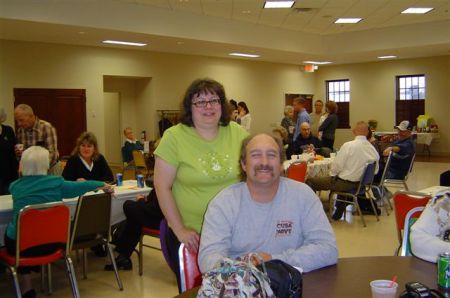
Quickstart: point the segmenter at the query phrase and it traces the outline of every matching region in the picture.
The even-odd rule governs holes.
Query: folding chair
[[[307,162],[294,162],[288,167],[287,172],[287,177],[297,181],[302,182],[304,183],[306,179],[307,167]]]
[[[87,279],[87,254],[86,249],[96,245],[102,244],[107,247],[107,253],[113,265],[116,279],[120,290],[123,290],[123,286],[119,274],[111,246],[109,243],[110,229],[111,203],[111,194],[107,193],[98,194],[89,196],[81,196],[78,200],[70,243],[70,250],[77,250],[82,249],[83,253],[83,278]]]
[[[409,189],[407,183],[406,183],[408,179],[409,175],[412,171],[413,166],[415,158],[415,153],[411,158],[407,173],[403,179],[394,179],[382,177],[384,178],[383,183],[398,186],[403,186],[404,189],[408,191]],[[396,154],[392,154],[392,158],[395,159],[406,159],[409,157],[407,156],[403,156]],[[388,166],[387,164],[386,167]]]
[[[401,247],[400,256],[410,256],[412,255],[410,245],[410,238],[409,240],[410,233],[410,229],[411,227],[420,216],[423,211],[426,208],[422,206],[418,207],[416,207],[408,211],[408,212],[405,217],[404,223],[403,234],[403,238]]]
[[[44,265],[47,265],[47,286],[49,295],[52,291],[51,274],[50,263],[60,259],[64,259],[66,264],[67,270],[73,293],[73,297],[79,297],[79,293],[72,261],[69,256],[70,212],[68,206],[61,202],[50,203],[31,205],[27,206],[20,210],[17,221],[16,248],[16,255],[12,256],[8,254],[6,248],[0,248],[0,261],[8,267],[12,274],[16,293],[16,297],[21,297],[21,293],[17,273],[18,266],[32,266],[41,265],[42,285],[44,278]],[[25,257],[21,256],[22,252],[29,248],[41,245],[55,243],[61,243],[64,248],[59,248],[55,251],[47,255]]]
[[[398,255],[400,248],[402,244],[403,238],[402,234],[405,223],[405,218],[409,210],[410,210],[416,207],[424,207],[428,203],[431,198],[429,195],[417,192],[399,191],[394,194],[393,200],[394,202],[394,209],[396,218],[397,234],[398,234],[399,246],[396,251],[396,255]]]
[[[179,258],[180,274],[181,288],[181,292],[184,292],[188,290],[201,285],[202,281],[202,275],[199,269],[197,259],[198,255],[191,252],[187,249],[183,243],[179,246]]]
[[[359,182],[358,187],[354,190],[347,192],[338,192],[334,191],[330,193],[329,198],[330,196],[330,216],[332,215],[334,203],[338,201],[351,204],[355,206],[360,216],[365,228],[366,224],[358,202],[358,195],[365,194],[370,201],[372,209],[376,217],[377,221],[379,221],[378,214],[371,195],[369,191],[371,189],[374,177],[376,162],[366,163],[365,168]],[[352,202],[338,198],[339,196],[344,197],[348,197],[352,199]]]
[[[387,215],[389,215],[388,206],[387,208],[388,205],[392,211],[394,209],[393,208],[388,198],[386,197],[384,183],[386,175],[392,159],[392,151],[388,156],[380,181],[378,185],[372,185],[372,188],[376,190],[380,196],[381,202],[381,203],[385,208]]]

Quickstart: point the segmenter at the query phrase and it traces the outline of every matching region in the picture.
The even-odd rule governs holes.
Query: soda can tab
[[[137,187],[140,188],[144,188],[144,176],[142,175],[137,175]]]
[[[122,173],[118,173],[117,172],[116,177],[117,186],[122,186],[123,184],[123,177]]]
[[[446,289],[450,289],[450,252],[447,252],[440,254],[438,258],[438,283],[439,287]]]

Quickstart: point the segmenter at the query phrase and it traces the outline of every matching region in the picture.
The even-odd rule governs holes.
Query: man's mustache
[[[263,165],[258,165],[254,167],[254,170],[257,171],[263,170],[268,171],[272,171],[274,170],[273,166],[269,165],[265,165],[261,164]]]

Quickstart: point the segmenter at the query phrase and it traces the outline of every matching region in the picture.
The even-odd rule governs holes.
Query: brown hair
[[[100,155],[100,154],[98,150],[98,144],[96,136],[93,133],[89,132],[83,132],[78,138],[76,142],[76,145],[71,154],[74,156],[79,155],[80,151],[79,149],[80,147],[83,143],[92,144],[94,147],[94,152],[92,158],[93,160],[97,160]]]
[[[331,114],[337,113],[338,109],[338,108],[337,104],[333,101],[327,101],[326,105],[327,111]]]
[[[214,80],[210,79],[198,79],[191,83],[191,84],[186,91],[183,100],[181,104],[181,123],[193,127],[194,125],[192,117],[192,100],[194,96],[197,96],[202,93],[214,93],[218,95],[220,99],[221,105],[221,116],[219,121],[219,125],[223,126],[227,126],[230,121],[229,108],[227,100],[225,94],[224,88],[221,84]]]

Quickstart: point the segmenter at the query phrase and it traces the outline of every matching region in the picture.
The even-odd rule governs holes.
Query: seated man
[[[200,270],[205,272],[215,267],[224,257],[235,258],[251,253],[257,253],[265,261],[273,259],[279,259],[293,266],[300,267],[305,271],[309,271],[336,263],[338,254],[334,233],[327,219],[320,202],[317,197],[306,185],[284,177],[280,177],[282,170],[283,155],[282,144],[278,138],[263,134],[244,139],[241,151],[241,176],[242,182],[232,185],[220,192],[209,204],[203,224],[198,258]]]
[[[375,173],[378,171],[378,165],[379,155],[377,151],[367,139],[368,129],[367,123],[363,121],[359,121],[354,127],[352,131],[355,136],[354,140],[344,143],[332,163],[330,171],[330,176],[307,179],[306,183],[315,191],[325,190],[336,191],[349,191],[357,188],[366,163],[377,162]],[[345,211],[346,204],[342,202],[337,202],[335,211],[332,217],[335,220],[340,219]]]
[[[314,148],[320,148],[321,144],[320,140],[312,135],[311,131],[310,124],[306,122],[302,122],[300,126],[300,133],[296,140],[292,142],[286,150],[286,154],[288,158],[294,154],[301,154],[305,151],[309,151],[310,149],[314,150]]]
[[[404,120],[397,126],[395,126],[398,132],[398,137],[392,144],[392,146],[387,147],[383,152],[383,156],[388,156],[392,151],[393,155],[389,167],[386,172],[385,179],[404,179],[407,174],[413,157],[415,153],[416,146],[411,136],[411,131],[412,127],[408,121]],[[380,164],[380,170],[374,179],[374,183],[380,183],[385,166],[383,160]],[[377,199],[381,199],[381,195],[379,192],[378,188],[373,188],[373,194]],[[385,188],[381,192],[390,198],[393,195]]]
[[[450,252],[450,193],[447,193],[442,196],[435,199],[428,204],[416,223],[412,225],[410,237],[411,251],[415,256],[430,262],[437,263],[438,255],[445,252]]]
[[[130,127],[128,127],[124,129],[124,134],[126,138],[126,140],[123,147],[122,148],[122,152],[123,162],[127,163],[127,164],[133,161],[133,153],[132,155],[133,150],[143,150],[144,148],[142,144],[138,141],[135,139],[133,131]]]

